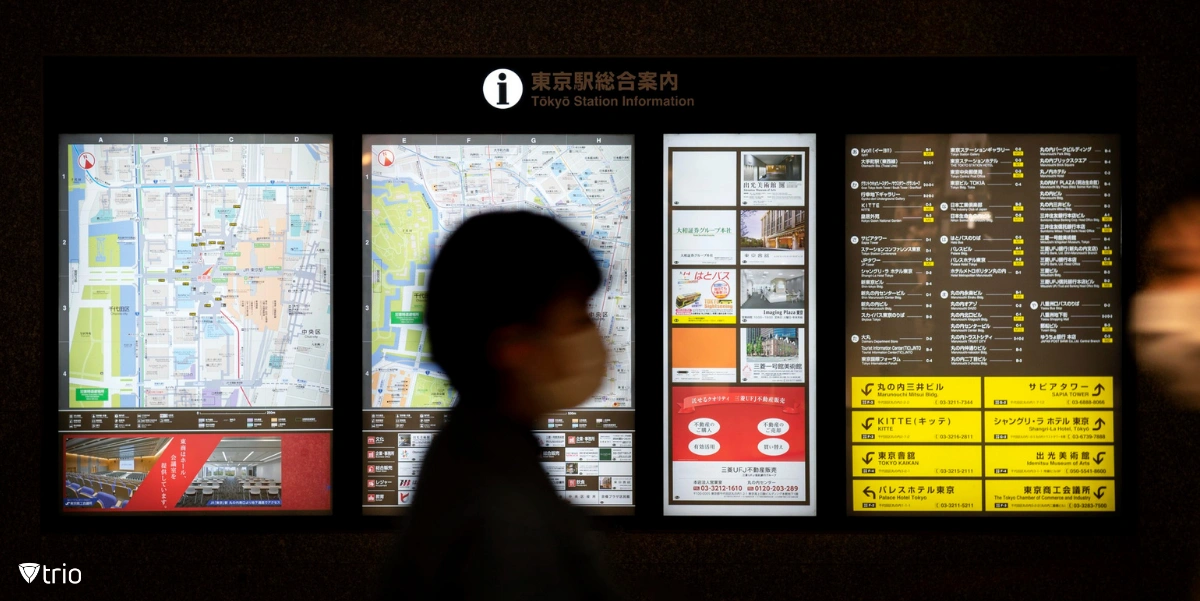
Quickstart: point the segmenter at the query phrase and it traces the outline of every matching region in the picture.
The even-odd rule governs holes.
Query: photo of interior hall
[[[65,470],[64,507],[89,507],[109,509],[119,509],[125,507],[143,482],[146,473],[150,471],[172,438],[166,437],[156,438],[91,437],[87,438],[68,438],[65,442],[64,466]]]
[[[742,181],[801,181],[803,177],[803,156],[795,154],[757,154],[743,153]]]
[[[269,505],[279,507],[282,503],[281,457],[282,453],[281,437],[224,437],[206,461],[196,472],[191,484],[177,503],[176,508],[197,507],[239,506],[243,507]]]
[[[805,309],[804,290],[804,269],[745,269],[740,271],[741,309]]]

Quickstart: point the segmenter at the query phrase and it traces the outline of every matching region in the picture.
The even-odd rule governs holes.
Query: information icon
[[[483,94],[487,102],[495,108],[506,109],[516,105],[522,96],[523,90],[523,84],[519,76],[513,71],[506,69],[496,69],[485,78],[483,86]]]

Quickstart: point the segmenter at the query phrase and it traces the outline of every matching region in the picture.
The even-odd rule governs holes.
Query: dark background
[[[5,452],[0,561],[11,572],[0,580],[1,596],[216,596],[238,598],[366,598],[387,568],[394,535],[381,530],[235,534],[215,522],[199,521],[189,531],[123,533],[118,523],[107,533],[48,533],[39,512],[39,475],[54,468],[41,463],[42,358],[43,171],[42,58],[47,55],[587,55],[1042,55],[1119,54],[1137,58],[1137,164],[1124,166],[1137,180],[1136,198],[1126,198],[1128,226],[1141,234],[1177,184],[1200,173],[1200,64],[1195,47],[1199,20],[1193,2],[745,2],[696,5],[673,2],[476,4],[451,7],[424,3],[209,2],[190,4],[21,3],[0,10],[3,27],[0,81],[0,178],[10,226],[1,267],[8,316],[0,322],[0,364],[7,394],[0,395],[0,444]],[[1131,527],[1089,534],[1047,523],[1043,534],[1025,526],[1010,534],[993,528],[885,528],[878,532],[780,531],[768,526],[665,530],[608,524],[609,556],[623,580],[660,598],[1017,599],[1183,599],[1197,568],[1196,438],[1200,417],[1175,411],[1155,388],[1144,381],[1127,406],[1136,413],[1136,461],[1126,468],[1137,473],[1137,511]],[[26,584],[11,573],[13,564],[27,561],[81,568],[84,586]],[[1060,89],[1021,99],[1022,110],[1034,111],[1037,102],[1070,103],[1068,73]],[[166,76],[102,71],[78,76],[164,83]]]

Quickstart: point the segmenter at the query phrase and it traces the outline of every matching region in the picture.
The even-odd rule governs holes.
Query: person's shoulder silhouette
[[[587,307],[590,298],[600,287],[602,274],[580,236],[551,217],[523,211],[499,211],[471,217],[454,231],[437,254],[429,279],[425,310],[426,346],[458,395],[456,404],[426,453],[400,542],[392,592],[414,598],[616,598],[595,537],[578,511],[560,499],[541,464],[541,448],[530,430],[537,416],[578,405],[595,392],[607,372],[607,350]]]

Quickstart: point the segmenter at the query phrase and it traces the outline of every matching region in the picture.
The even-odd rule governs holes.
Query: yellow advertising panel
[[[990,479],[986,481],[985,511],[1083,512],[1115,511],[1116,491],[1114,480],[1012,480]]]
[[[981,379],[977,377],[852,377],[852,408],[874,407],[879,408],[964,408],[981,406]]]
[[[1002,408],[1020,409],[1025,408],[1113,408],[1113,378],[1109,376],[1060,376],[1056,377],[984,377],[985,407],[989,409]]]
[[[889,444],[885,445],[852,445],[851,472],[857,477],[978,477],[982,477],[982,448],[978,445],[910,445]]]
[[[982,481],[978,480],[911,479],[898,480],[856,479],[852,481],[853,493],[853,508],[857,511],[916,511],[920,512],[935,511],[981,511]]]
[[[1042,411],[987,411],[984,420],[986,442],[991,443],[1033,443],[1046,442],[1063,443],[1096,442],[1110,443],[1114,441],[1113,411],[1046,410]]]
[[[1053,477],[1115,477],[1115,455],[1113,445],[989,445],[985,451],[986,476],[990,478]]]
[[[907,442],[978,443],[981,439],[981,411],[899,411],[877,410],[854,410],[852,414],[852,441],[856,443],[869,442]]]

